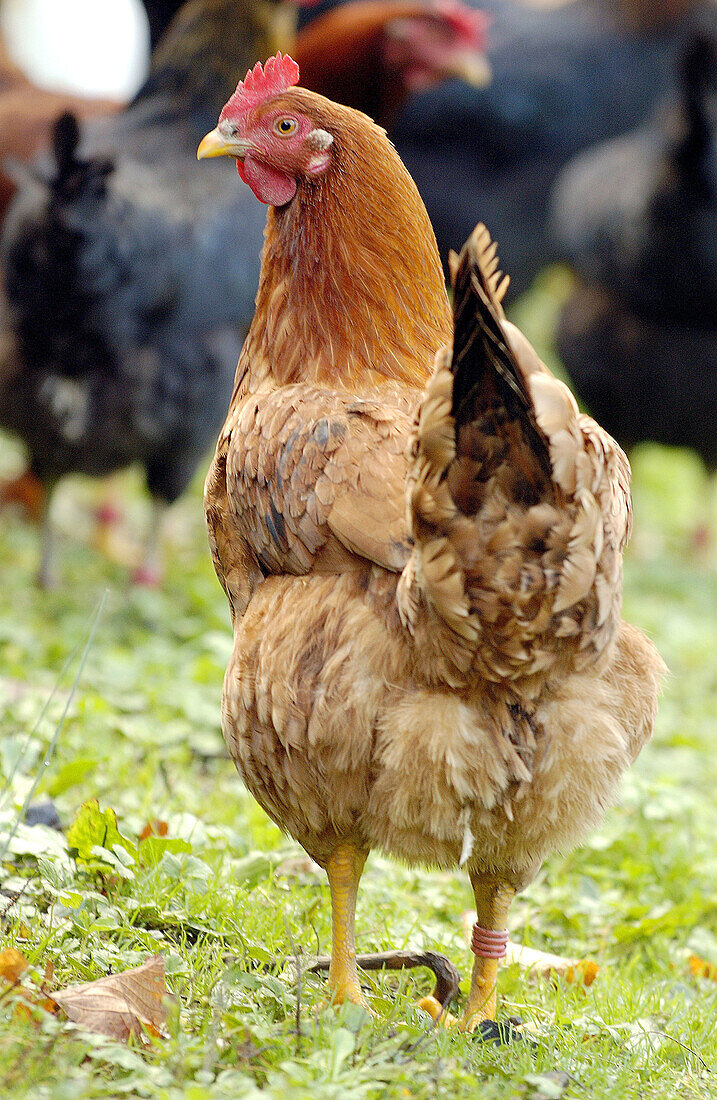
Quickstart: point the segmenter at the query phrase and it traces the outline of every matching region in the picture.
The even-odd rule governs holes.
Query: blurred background
[[[282,46],[294,51],[308,86],[366,111],[387,127],[428,206],[444,259],[482,219],[498,242],[502,266],[511,277],[510,308],[553,369],[565,372],[584,405],[628,449],[636,469],[636,553],[657,557],[668,547],[699,566],[714,560],[717,370],[717,152],[715,136],[717,6],[708,0],[472,0],[472,9],[456,1],[359,0],[303,5],[235,0],[4,0],[0,4],[0,404],[2,499],[17,523],[24,517],[39,525],[37,575],[47,586],[63,576],[54,541],[80,538],[118,556],[139,583],[160,584],[164,573],[162,542],[176,520],[165,514],[205,462],[225,409],[241,339],[252,316],[264,211],[225,165],[195,164],[195,146],[250,63]],[[81,475],[103,476],[132,467],[150,494],[89,483]]]

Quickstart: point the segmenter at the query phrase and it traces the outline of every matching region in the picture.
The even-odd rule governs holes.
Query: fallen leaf
[[[139,1035],[145,1030],[154,1035],[160,1035],[167,1018],[166,1002],[168,995],[165,983],[164,962],[160,955],[150,957],[142,966],[90,982],[71,986],[51,994],[51,999],[60,1007],[70,1020],[91,1031],[125,1041],[132,1035]]]
[[[688,964],[691,972],[694,976],[699,977],[706,978],[717,983],[717,964],[706,961],[696,954],[691,954],[688,959]]]
[[[5,948],[0,953],[0,978],[13,985],[18,983],[22,975],[29,968],[29,963],[22,953],[14,948]]]
[[[325,876],[322,867],[307,855],[297,855],[285,858],[277,867],[275,872],[277,876],[292,878],[298,878],[309,877],[324,882]]]
[[[599,966],[591,959],[571,959],[527,947],[515,942],[509,942],[506,952],[506,963],[516,963],[523,969],[528,971],[529,975],[540,978],[564,978],[568,984],[581,983],[586,986],[590,986],[599,972]]]

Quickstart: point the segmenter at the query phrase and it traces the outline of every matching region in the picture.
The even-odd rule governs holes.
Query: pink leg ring
[[[484,928],[476,922],[472,929],[471,948],[475,955],[481,957],[499,959],[505,956],[509,937],[508,930],[493,930]]]

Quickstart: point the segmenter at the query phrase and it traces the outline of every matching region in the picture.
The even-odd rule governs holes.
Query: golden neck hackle
[[[292,89],[290,105],[302,109],[304,96],[317,124],[335,135],[332,167],[318,180],[300,183],[295,199],[284,208],[269,208],[256,312],[242,357],[255,385],[268,374],[280,385],[303,381],[361,392],[381,387],[387,382],[421,388],[426,382],[436,350],[451,337],[451,317],[435,236],[417,189],[383,132],[365,117],[298,89]]]

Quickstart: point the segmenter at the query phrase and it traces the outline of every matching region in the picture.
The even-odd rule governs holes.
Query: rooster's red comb
[[[240,114],[258,105],[265,100],[280,93],[297,84],[299,80],[299,66],[289,55],[283,55],[279,51],[275,56],[268,59],[263,66],[259,61],[248,71],[243,81],[239,82],[235,91],[221,112],[220,121],[230,114]]]
[[[460,39],[470,45],[482,49],[486,43],[486,30],[490,23],[490,17],[481,10],[470,8],[459,0],[435,0],[434,9],[454,30]]]

